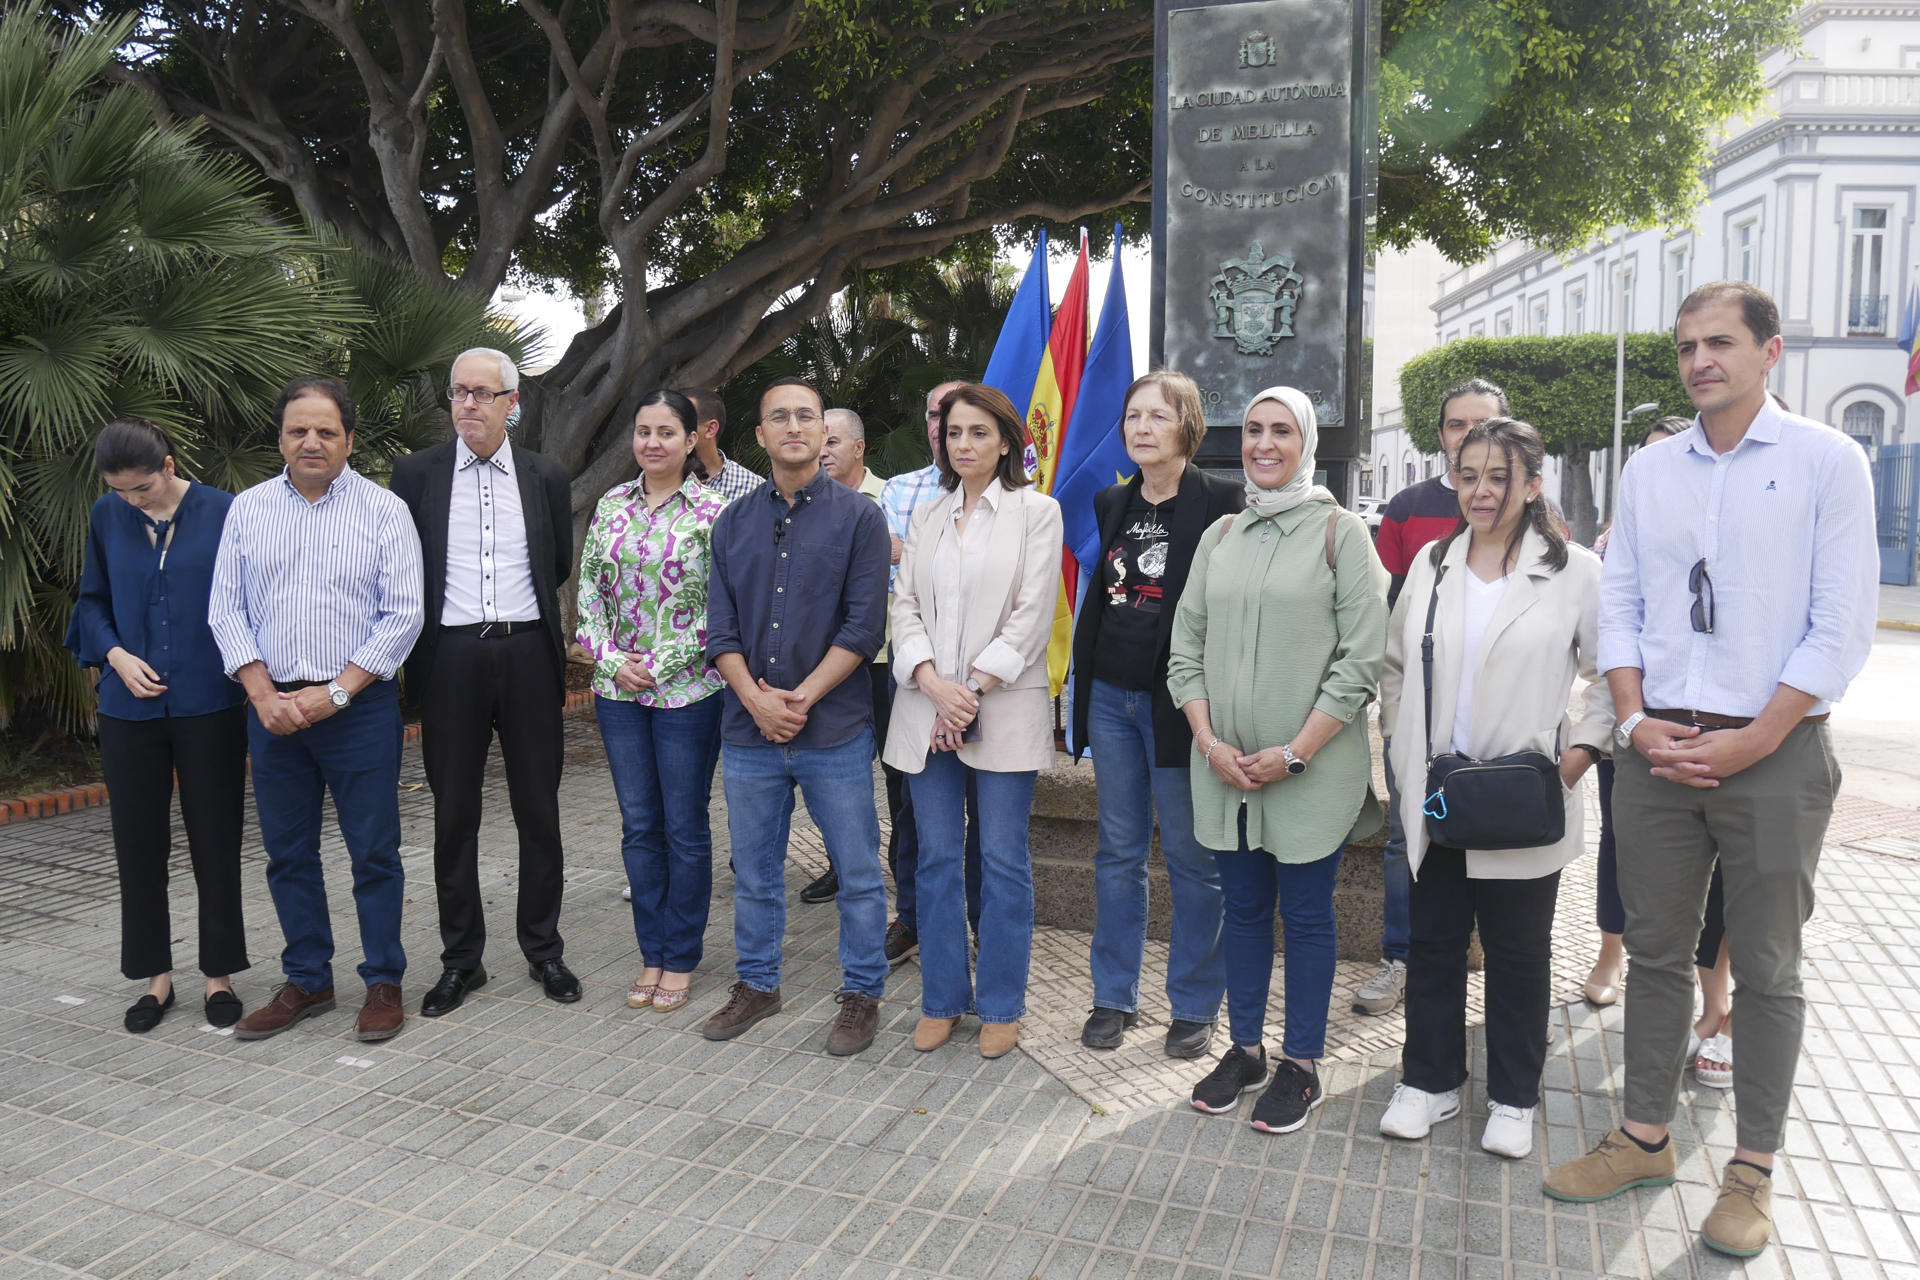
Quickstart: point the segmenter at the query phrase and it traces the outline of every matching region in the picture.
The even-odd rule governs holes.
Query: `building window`
[[[1410,486],[1417,482],[1418,477],[1415,463],[1410,457],[1405,463],[1405,485]]]
[[[1544,296],[1532,299],[1531,308],[1530,329],[1533,336],[1544,337],[1548,332],[1548,299]]]
[[[1880,405],[1869,401],[1856,401],[1845,408],[1841,425],[1843,432],[1865,448],[1870,449],[1879,444],[1884,424],[1884,411]]]
[[[1389,460],[1384,454],[1378,457],[1377,470],[1382,488],[1383,497],[1391,481],[1391,472],[1389,468]]]
[[[1486,326],[1484,321],[1475,321],[1469,327],[1469,337],[1482,338],[1486,336]]]
[[[1449,344],[1457,340],[1460,335],[1458,329],[1448,332],[1443,342]]]
[[[1848,260],[1849,268],[1848,335],[1883,336],[1887,331],[1888,296],[1885,292],[1884,271],[1888,208],[1854,208],[1850,233]]]
[[[1635,290],[1636,276],[1634,267],[1627,266],[1622,269],[1621,295],[1624,329],[1630,332],[1634,330],[1635,312]]]
[[[1586,333],[1586,290],[1584,282],[1568,286],[1566,294],[1565,321],[1565,332],[1571,335]]]
[[[1759,224],[1757,219],[1749,219],[1736,225],[1734,229],[1732,258],[1735,278],[1743,282],[1758,283],[1759,267]]]
[[[1509,309],[1498,313],[1495,320],[1495,335],[1502,338],[1511,337],[1513,333],[1513,312]]]
[[[1358,495],[1363,497],[1372,495],[1373,473],[1371,469],[1363,467],[1359,472],[1358,483]]]
[[[1681,306],[1689,292],[1688,249],[1683,246],[1669,250],[1668,261],[1670,284],[1670,294],[1673,315],[1677,318]]]

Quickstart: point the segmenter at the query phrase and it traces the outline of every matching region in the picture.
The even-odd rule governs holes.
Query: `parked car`
[[[1385,504],[1381,499],[1371,496],[1359,496],[1354,499],[1353,510],[1364,519],[1370,531],[1377,536],[1381,523]]]

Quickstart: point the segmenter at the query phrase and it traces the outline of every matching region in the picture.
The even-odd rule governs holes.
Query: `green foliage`
[[[125,22],[60,34],[30,5],[0,17],[0,315],[0,728],[22,710],[70,730],[90,717],[90,683],[61,645],[81,569],[89,508],[104,490],[92,466],[91,438],[103,423],[117,416],[143,416],[169,428],[185,474],[232,491],[257,482],[282,466],[265,414],[282,385],[317,370],[347,376],[362,416],[355,459],[378,473],[392,454],[422,442],[447,421],[437,382],[453,354],[468,344],[515,346],[476,298],[443,281],[424,282],[404,264],[291,229],[273,218],[244,166],[205,150],[192,128],[159,127],[137,89],[106,86],[99,77],[128,33]]]
[[[1384,0],[1379,222],[1384,242],[1401,249],[1428,238],[1456,263],[1474,262],[1510,235],[1560,250],[1575,247],[1611,225],[1645,226],[1686,222],[1700,192],[1699,175],[1714,130],[1725,118],[1759,106],[1765,89],[1758,56],[1767,46],[1791,42],[1799,0]]]
[[[1566,337],[1471,338],[1458,340],[1413,358],[1401,368],[1400,386],[1407,430],[1418,448],[1427,453],[1438,451],[1438,425],[1442,394],[1450,387],[1470,377],[1485,378],[1506,390],[1515,417],[1536,426],[1550,454],[1559,455],[1610,446],[1615,402],[1616,339],[1613,335],[1592,334]],[[1626,425],[1625,444],[1638,444],[1647,427],[1660,415],[1675,414],[1691,417],[1694,409],[1679,378],[1673,337],[1667,332],[1646,332],[1626,335],[1625,408],[1654,401],[1660,410]]]

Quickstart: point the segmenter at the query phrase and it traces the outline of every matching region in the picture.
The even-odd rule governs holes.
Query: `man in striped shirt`
[[[399,936],[403,888],[397,791],[403,729],[393,678],[423,625],[422,551],[405,503],[348,467],[356,419],[347,386],[334,378],[307,377],[290,383],[274,407],[285,471],[236,497],[225,524],[214,572],[208,617],[226,672],[245,687],[249,701],[248,733],[257,813],[268,858],[268,883],[285,939],[281,963],[286,980],[270,1002],[240,1020],[235,1037],[260,1040],[334,1007],[333,939],[320,856],[323,799],[330,790],[351,864],[363,955],[358,971],[368,990],[356,1027],[359,1040],[385,1040],[398,1032],[404,1022],[400,986],[406,963]]]

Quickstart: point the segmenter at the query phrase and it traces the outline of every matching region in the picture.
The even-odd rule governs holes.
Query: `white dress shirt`
[[[1811,714],[1827,712],[1867,661],[1877,617],[1879,558],[1870,467],[1860,446],[1831,427],[1782,411],[1769,398],[1735,448],[1716,455],[1700,425],[1637,452],[1624,471],[1602,579],[1599,651],[1600,671],[1629,667],[1642,669],[1644,706],[1754,718],[1783,683],[1819,699]],[[1707,634],[1693,630],[1691,572],[1703,558],[1711,582],[1715,631]]]
[[[489,459],[478,458],[463,440],[457,440],[448,517],[446,574],[441,626],[458,626],[490,622],[536,621],[540,615],[532,577],[525,522],[510,441],[504,441]]]

